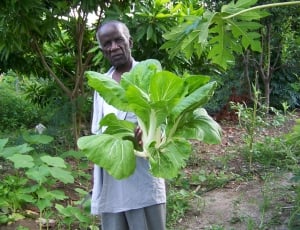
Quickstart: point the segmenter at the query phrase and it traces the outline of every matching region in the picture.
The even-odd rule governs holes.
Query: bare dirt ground
[[[270,185],[268,194],[265,194],[266,186],[269,186],[257,180],[239,183],[232,183],[222,188],[211,191],[205,194],[200,201],[201,207],[194,205],[193,210],[189,211],[186,218],[182,219],[174,229],[179,230],[214,229],[234,229],[238,230],[259,229],[258,226],[264,226],[271,221],[274,223],[272,227],[262,229],[284,230],[288,229],[287,225],[290,214],[290,208],[292,207],[288,199],[288,194],[280,194],[284,196],[278,196],[278,190],[282,190],[282,186],[291,186],[289,182],[291,175],[287,174],[277,179],[277,181]],[[267,210],[262,210],[266,202],[275,202],[272,204],[268,204]],[[273,201],[267,200],[271,198],[274,199]],[[278,218],[273,220],[272,218]],[[276,202],[281,202],[280,204]]]
[[[255,173],[247,180],[244,176],[242,180],[236,179],[231,181],[220,188],[214,189],[204,193],[198,198],[193,199],[191,203],[192,207],[173,229],[176,230],[198,230],[202,229],[223,230],[248,230],[255,229],[288,230],[288,220],[291,214],[291,209],[293,208],[292,201],[295,195],[291,188],[295,185],[291,181],[293,174],[288,172],[284,173],[279,169],[272,172],[266,172],[264,171]],[[235,124],[229,122],[221,124],[223,131],[223,140],[221,145],[213,146],[205,145],[205,149],[201,144],[197,147],[200,158],[205,159],[221,156],[225,157],[228,156],[230,160],[227,163],[233,173],[243,174],[248,164],[238,155],[230,156],[239,146],[243,144],[243,135],[245,131]],[[283,126],[277,127],[270,127],[266,129],[262,129],[257,136],[258,140],[265,136],[279,136],[290,131],[295,123],[295,119],[299,118],[300,113],[298,113],[289,119]],[[213,166],[217,168],[211,169],[217,171],[218,166]],[[259,172],[259,165],[255,166]]]
[[[248,178],[244,176],[240,179],[236,178],[227,182],[221,187],[202,192],[199,196],[191,201],[191,207],[187,214],[170,230],[210,230],[208,229],[217,230],[244,230],[259,229],[282,230],[288,229],[287,222],[292,208],[293,192],[289,189],[294,184],[289,180],[293,175],[290,173],[279,173],[275,168],[274,172],[266,173],[257,173]],[[236,155],[236,149],[240,147],[243,143],[243,138],[244,130],[239,127],[236,123],[229,122],[221,123],[223,131],[223,137],[222,144],[218,145],[206,145],[195,143],[195,151],[203,160],[207,160],[216,157],[228,158],[226,165],[231,173],[243,174],[248,164],[238,155]],[[290,131],[294,124],[295,119],[300,117],[300,112],[293,116],[283,126],[277,127],[270,127],[266,129],[262,129],[258,137],[271,136],[277,136]],[[18,226],[26,227],[31,230],[35,230],[39,229],[35,220],[29,219],[25,219],[12,224],[8,226],[0,226],[0,230],[16,230]],[[221,163],[210,166],[212,171],[216,171],[225,166]],[[201,191],[200,187],[194,189]]]

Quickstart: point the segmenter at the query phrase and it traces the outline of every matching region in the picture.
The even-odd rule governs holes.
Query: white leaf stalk
[[[157,124],[156,114],[154,110],[151,110],[150,115],[150,122],[149,129],[147,129],[143,121],[138,117],[137,118],[139,127],[141,128],[142,132],[142,143],[143,151],[139,151],[135,150],[135,155],[141,157],[147,158],[151,157],[151,156],[148,150],[151,143],[155,142],[155,148],[157,148],[160,146],[162,139],[161,129],[160,126],[156,128]]]

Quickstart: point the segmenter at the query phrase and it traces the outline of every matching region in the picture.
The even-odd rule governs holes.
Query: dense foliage
[[[26,100],[21,90],[20,85],[18,85],[18,78],[9,78],[12,80],[13,84],[6,82],[0,80],[0,128],[1,132],[7,133],[21,129],[21,128],[28,129],[34,128],[39,122],[39,118],[41,114],[39,109],[33,104]]]

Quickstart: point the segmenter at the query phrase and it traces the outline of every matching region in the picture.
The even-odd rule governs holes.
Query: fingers
[[[135,132],[135,137],[139,145],[140,145],[144,144],[142,142],[142,131],[140,127],[138,126],[137,126],[134,132]]]

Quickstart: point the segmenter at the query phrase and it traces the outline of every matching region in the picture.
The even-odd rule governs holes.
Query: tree
[[[296,39],[300,37],[297,29],[292,29],[292,27],[299,27],[300,21],[298,17],[299,9],[285,8],[271,8],[269,11],[270,15],[261,21],[262,27],[260,32],[261,36],[262,52],[257,55],[256,54],[252,54],[253,65],[263,84],[262,90],[264,93],[264,104],[268,109],[270,106],[270,97],[272,90],[271,83],[277,73],[284,75],[288,74],[292,76],[294,70],[294,73],[300,73],[298,69],[300,66],[292,60],[297,60],[298,52],[300,51],[299,47],[299,43]],[[284,71],[286,69],[289,71]]]
[[[240,55],[244,55],[244,60],[248,69],[250,62],[249,50],[255,53],[259,53],[260,57],[257,62],[256,67],[264,83],[265,102],[269,107],[270,83],[273,71],[276,70],[280,55],[271,59],[271,35],[272,27],[270,24],[264,28],[264,24],[260,21],[264,18],[268,19],[269,12],[265,11],[266,8],[272,8],[276,6],[300,5],[300,1],[295,1],[280,3],[274,3],[255,6],[257,0],[248,1],[244,0],[240,0],[235,2],[233,1],[228,4],[221,7],[220,12],[214,10],[220,6],[213,1],[205,1],[208,6],[209,2],[213,4],[212,10],[205,10],[203,6],[197,12],[198,14],[190,15],[184,18],[183,23],[178,24],[173,30],[163,35],[168,40],[162,47],[168,51],[172,58],[179,54],[177,53],[182,53],[188,58],[192,58],[194,55],[200,57],[206,54],[209,61],[223,68],[225,71],[235,63],[235,58]],[[249,71],[245,68],[245,76],[249,76]]]
[[[81,125],[80,98],[85,95],[84,80],[84,72],[91,67],[92,60],[95,55],[89,51],[97,45],[92,42],[94,39],[95,29],[103,16],[104,9],[115,3],[122,5],[126,3],[117,1],[91,1],[93,0],[81,1],[76,0],[70,1],[50,1],[46,0],[18,1],[13,1],[6,0],[1,2],[0,11],[0,29],[1,33],[0,44],[1,71],[7,71],[10,67],[23,73],[34,73],[40,76],[48,76],[52,78],[68,98],[72,105],[73,134],[75,143],[79,135]],[[98,20],[94,24],[90,25],[88,20],[91,12],[98,16]]]

